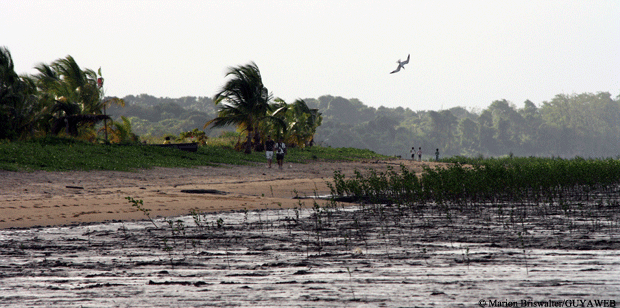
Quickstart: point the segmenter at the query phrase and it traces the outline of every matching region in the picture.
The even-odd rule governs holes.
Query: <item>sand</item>
[[[177,168],[152,168],[133,172],[93,171],[49,172],[44,171],[26,172],[16,172],[0,171],[0,228],[62,225],[123,220],[145,219],[145,215],[132,206],[126,198],[142,199],[152,218],[184,215],[193,210],[200,212],[216,212],[220,211],[289,208],[298,204],[298,200],[293,199],[294,195],[303,196],[324,195],[330,192],[325,182],[332,180],[334,171],[338,170],[349,176],[356,170],[399,168],[401,163],[418,172],[422,170],[422,165],[433,165],[437,163],[402,160],[388,161],[287,163],[280,171],[275,164],[269,170],[266,163],[249,166],[224,165],[215,167]],[[223,193],[185,193],[184,190],[216,191]]]
[[[616,307],[620,301],[620,232],[618,204],[620,193],[603,197],[614,202],[597,206],[597,191],[592,192],[592,201],[584,207],[583,200],[569,200],[570,208],[576,211],[568,218],[558,205],[545,206],[547,215],[538,215],[538,207],[520,208],[518,204],[504,204],[506,211],[529,211],[523,220],[515,221],[506,213],[498,216],[498,206],[490,203],[453,211],[450,217],[433,204],[420,204],[414,207],[367,205],[360,207],[345,203],[313,208],[313,200],[292,199],[295,190],[299,196],[329,193],[326,182],[331,180],[335,169],[349,176],[355,170],[384,170],[404,164],[419,172],[425,163],[395,160],[381,162],[288,164],[285,170],[267,169],[265,165],[204,167],[191,169],[155,169],[132,172],[65,172],[1,173],[0,208],[0,307],[404,307]],[[127,196],[143,200],[145,208],[151,209],[152,223],[126,200]],[[203,190],[203,194],[184,193],[183,190]],[[190,210],[209,213],[188,216]]]

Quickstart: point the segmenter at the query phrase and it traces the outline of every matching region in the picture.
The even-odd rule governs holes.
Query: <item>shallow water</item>
[[[379,212],[367,208],[348,207],[325,209],[299,209],[211,214],[171,218],[172,225],[163,220],[156,220],[157,228],[149,221],[123,222],[61,227],[0,230],[0,307],[126,307],[291,306],[329,307],[338,306],[375,307],[480,307],[515,302],[521,307],[534,302],[563,301],[564,305],[578,306],[580,300],[613,300],[614,305],[620,301],[620,234],[616,217],[601,218],[600,225],[590,223],[552,224],[533,217],[517,227],[508,225],[489,210],[448,220],[438,213],[428,210],[414,214],[391,207]]]

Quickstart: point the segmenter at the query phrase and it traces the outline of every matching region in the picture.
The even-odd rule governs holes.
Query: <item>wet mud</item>
[[[620,211],[616,204],[575,204],[568,213],[565,204],[531,207],[512,204],[497,205],[481,204],[471,208],[449,208],[434,204],[410,207],[368,205],[360,206],[332,204],[326,201],[299,200],[300,207],[291,209],[231,212],[212,214],[194,213],[190,215],[150,221],[114,222],[56,227],[0,230],[0,307],[188,307],[237,306],[246,307],[277,306],[332,307],[484,307],[515,302],[520,305],[537,302],[562,301],[576,306],[584,301],[607,300],[617,306],[620,296]]]

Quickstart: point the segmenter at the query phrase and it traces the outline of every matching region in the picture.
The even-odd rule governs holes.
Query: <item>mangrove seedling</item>
[[[150,213],[148,213],[152,210],[143,207],[143,201],[142,199],[136,200],[133,198],[128,196],[128,197],[124,198],[127,199],[131,204],[132,202],[132,206],[137,208],[138,210],[143,212],[144,214],[151,222],[156,228],[159,228],[155,223],[150,216]]]

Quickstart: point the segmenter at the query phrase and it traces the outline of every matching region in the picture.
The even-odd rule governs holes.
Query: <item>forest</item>
[[[315,142],[323,146],[363,148],[369,149],[381,154],[407,157],[412,146],[421,147],[427,159],[438,148],[442,156],[502,156],[506,155],[525,156],[590,157],[617,157],[620,153],[620,96],[613,98],[607,91],[599,93],[559,94],[538,106],[530,101],[524,101],[520,107],[506,100],[496,100],[483,110],[476,111],[461,107],[437,111],[430,110],[414,111],[408,108],[371,107],[358,100],[329,95],[304,99],[309,107],[318,109],[324,119],[316,131]],[[217,107],[209,97],[158,98],[145,94],[124,97],[125,107],[115,106],[110,109],[113,118],[128,117],[131,121],[133,131],[140,136],[160,136],[200,128],[209,120],[217,116]],[[204,130],[209,137],[216,137],[227,131],[234,131],[234,127]]]
[[[502,156],[507,155],[526,156],[593,157],[617,157],[620,152],[620,95],[613,99],[609,92],[598,93],[559,94],[538,106],[530,101],[524,101],[520,107],[504,99],[494,101],[480,112],[460,107],[436,111],[431,110],[417,111],[406,108],[368,107],[358,100],[327,96],[306,100],[309,105],[319,109],[324,117],[323,124],[317,131],[316,141],[336,146],[368,148],[386,155],[408,155],[411,146],[421,147],[427,157],[439,149],[442,156]]]
[[[35,68],[39,73],[33,76],[19,76],[14,72],[11,55],[4,47],[0,53],[0,140],[18,140],[49,134],[67,135],[95,141],[105,133],[106,140],[158,143],[166,136],[178,136],[191,131],[204,133],[209,139],[225,135],[251,139],[258,145],[269,134],[284,136],[288,143],[303,146],[317,144],[325,146],[369,149],[381,154],[408,157],[410,148],[422,148],[423,160],[433,156],[437,148],[443,157],[453,156],[486,157],[509,156],[578,157],[617,157],[620,153],[620,95],[614,97],[608,92],[560,94],[538,104],[528,100],[517,105],[504,99],[492,100],[486,108],[479,110],[456,107],[444,110],[414,110],[404,107],[390,108],[369,106],[357,99],[326,95],[316,98],[300,99],[290,104],[267,92],[263,85],[258,67],[254,64],[231,69],[230,73],[242,80],[248,76],[256,80],[250,82],[253,97],[239,99],[256,103],[250,107],[261,111],[254,117],[262,120],[255,123],[246,123],[229,114],[226,121],[227,106],[238,100],[224,90],[237,85],[227,83],[216,96],[168,98],[155,97],[147,94],[129,95],[122,98],[108,97],[98,82],[104,82],[100,71],[80,68],[72,57],[60,59],[50,64],[41,64]]]

